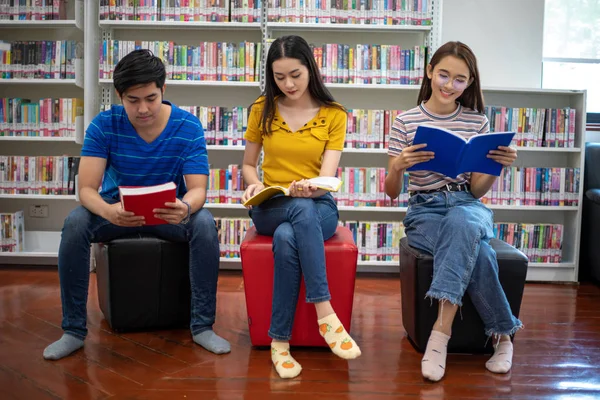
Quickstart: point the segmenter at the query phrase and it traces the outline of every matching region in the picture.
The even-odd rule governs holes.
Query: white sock
[[[444,376],[446,364],[447,346],[450,336],[438,331],[432,330],[428,342],[422,361],[422,376],[432,381],[439,381]]]
[[[510,340],[506,341],[501,341],[495,348],[494,354],[486,363],[486,368],[490,371],[494,373],[499,373],[503,374],[509,372],[512,366],[513,348],[513,343]]]
[[[289,342],[271,342],[271,356],[274,367],[281,378],[293,378],[297,376],[301,373],[302,369],[301,365],[292,357],[289,348]]]

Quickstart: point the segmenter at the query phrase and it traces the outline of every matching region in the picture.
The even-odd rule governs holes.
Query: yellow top
[[[264,178],[264,185],[269,186],[280,186],[287,187],[295,180],[308,179],[319,176],[322,162],[322,157],[325,150],[343,150],[347,124],[347,114],[340,109],[322,106],[317,115],[296,132],[291,132],[277,109],[271,127],[271,134],[263,136],[259,127],[262,117],[263,106],[261,97],[252,107],[246,132],[244,138],[249,141],[262,144],[264,152],[262,167]]]

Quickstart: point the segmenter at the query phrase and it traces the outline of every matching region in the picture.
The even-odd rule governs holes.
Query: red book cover
[[[153,225],[168,224],[165,220],[154,217],[153,209],[160,208],[165,208],[165,202],[176,202],[176,185],[172,182],[151,186],[140,187],[124,186],[120,186],[119,190],[122,206],[124,210],[133,212],[136,216],[145,216],[145,225]]]

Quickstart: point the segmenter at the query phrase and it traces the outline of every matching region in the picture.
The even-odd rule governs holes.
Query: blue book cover
[[[472,136],[468,140],[456,133],[446,129],[427,125],[422,125],[417,128],[414,139],[413,145],[426,143],[427,146],[419,151],[432,151],[436,154],[432,160],[414,165],[406,171],[420,171],[424,170],[437,172],[455,179],[460,173],[476,172],[499,176],[503,168],[501,164],[487,157],[490,150],[496,149],[500,146],[509,146],[516,132],[499,132],[480,134]]]

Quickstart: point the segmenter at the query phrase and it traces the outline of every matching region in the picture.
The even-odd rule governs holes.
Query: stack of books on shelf
[[[142,0],[100,0],[99,20],[159,21],[202,22],[260,22],[261,6],[261,0]]]
[[[513,144],[518,146],[531,147],[546,147],[573,148],[575,141],[575,132],[576,110],[568,107],[556,109],[546,108],[511,108],[500,106],[485,106],[485,112],[490,123],[490,131],[495,132],[512,131],[516,133]]]
[[[338,0],[332,1],[309,0],[302,2],[298,0],[267,0],[268,22],[303,23],[338,24],[373,25],[432,25],[430,5],[429,1],[396,1],[374,0],[366,2],[351,2]]]
[[[524,223],[503,223],[499,222],[494,224],[494,233],[495,237],[504,241],[522,251],[528,258],[530,262],[559,263],[562,261],[562,244],[564,227],[560,224],[548,224],[540,223],[536,224]]]
[[[81,48],[75,40],[61,40],[59,41],[16,41],[9,43],[4,42],[0,49],[0,79],[75,79],[75,60],[81,57]]]
[[[83,99],[73,98],[44,98],[36,101],[20,98],[0,98],[0,136],[35,137],[76,137],[76,117],[83,117]]]
[[[360,149],[371,148],[387,148],[387,141],[391,132],[391,128],[398,114],[402,113],[402,110],[382,110],[360,109],[348,109],[347,130],[345,148],[356,148]]]
[[[263,44],[243,41],[238,43],[216,42],[200,42],[197,46],[187,45],[179,45],[171,41],[139,41],[105,40],[99,48],[99,79],[111,79],[115,67],[121,58],[136,49],[149,49],[166,63],[167,80],[200,81],[218,81],[259,82],[260,62]]]
[[[225,258],[240,258],[240,245],[244,238],[246,232],[252,225],[251,219],[247,218],[215,218],[217,227],[220,246],[220,257]]]
[[[18,211],[13,213],[0,213],[0,253],[11,252],[20,252],[24,251],[24,240],[25,232],[23,211]]]
[[[0,20],[30,20],[34,21],[39,20],[65,20],[67,16],[66,6],[67,0],[38,0],[34,1],[14,0],[0,0]]]
[[[366,44],[347,45],[347,44],[328,43],[320,45],[311,44],[315,59],[325,83],[364,84],[383,84],[420,85],[422,81],[427,57],[427,48],[423,46],[415,46],[411,48],[405,49],[398,45]]]
[[[575,206],[579,205],[580,173],[580,168],[546,168],[524,167],[509,167],[503,169],[500,176],[494,183],[491,189],[482,199],[484,203],[493,205],[542,206]]]
[[[359,254],[358,261],[399,261],[399,240],[405,235],[403,222],[363,221],[340,221],[339,224],[346,227],[352,232],[354,240],[357,245]]]
[[[80,157],[62,156],[8,156],[0,155],[0,194],[21,194],[44,195],[74,195],[76,190],[75,183],[75,178],[78,172],[78,169]]]

